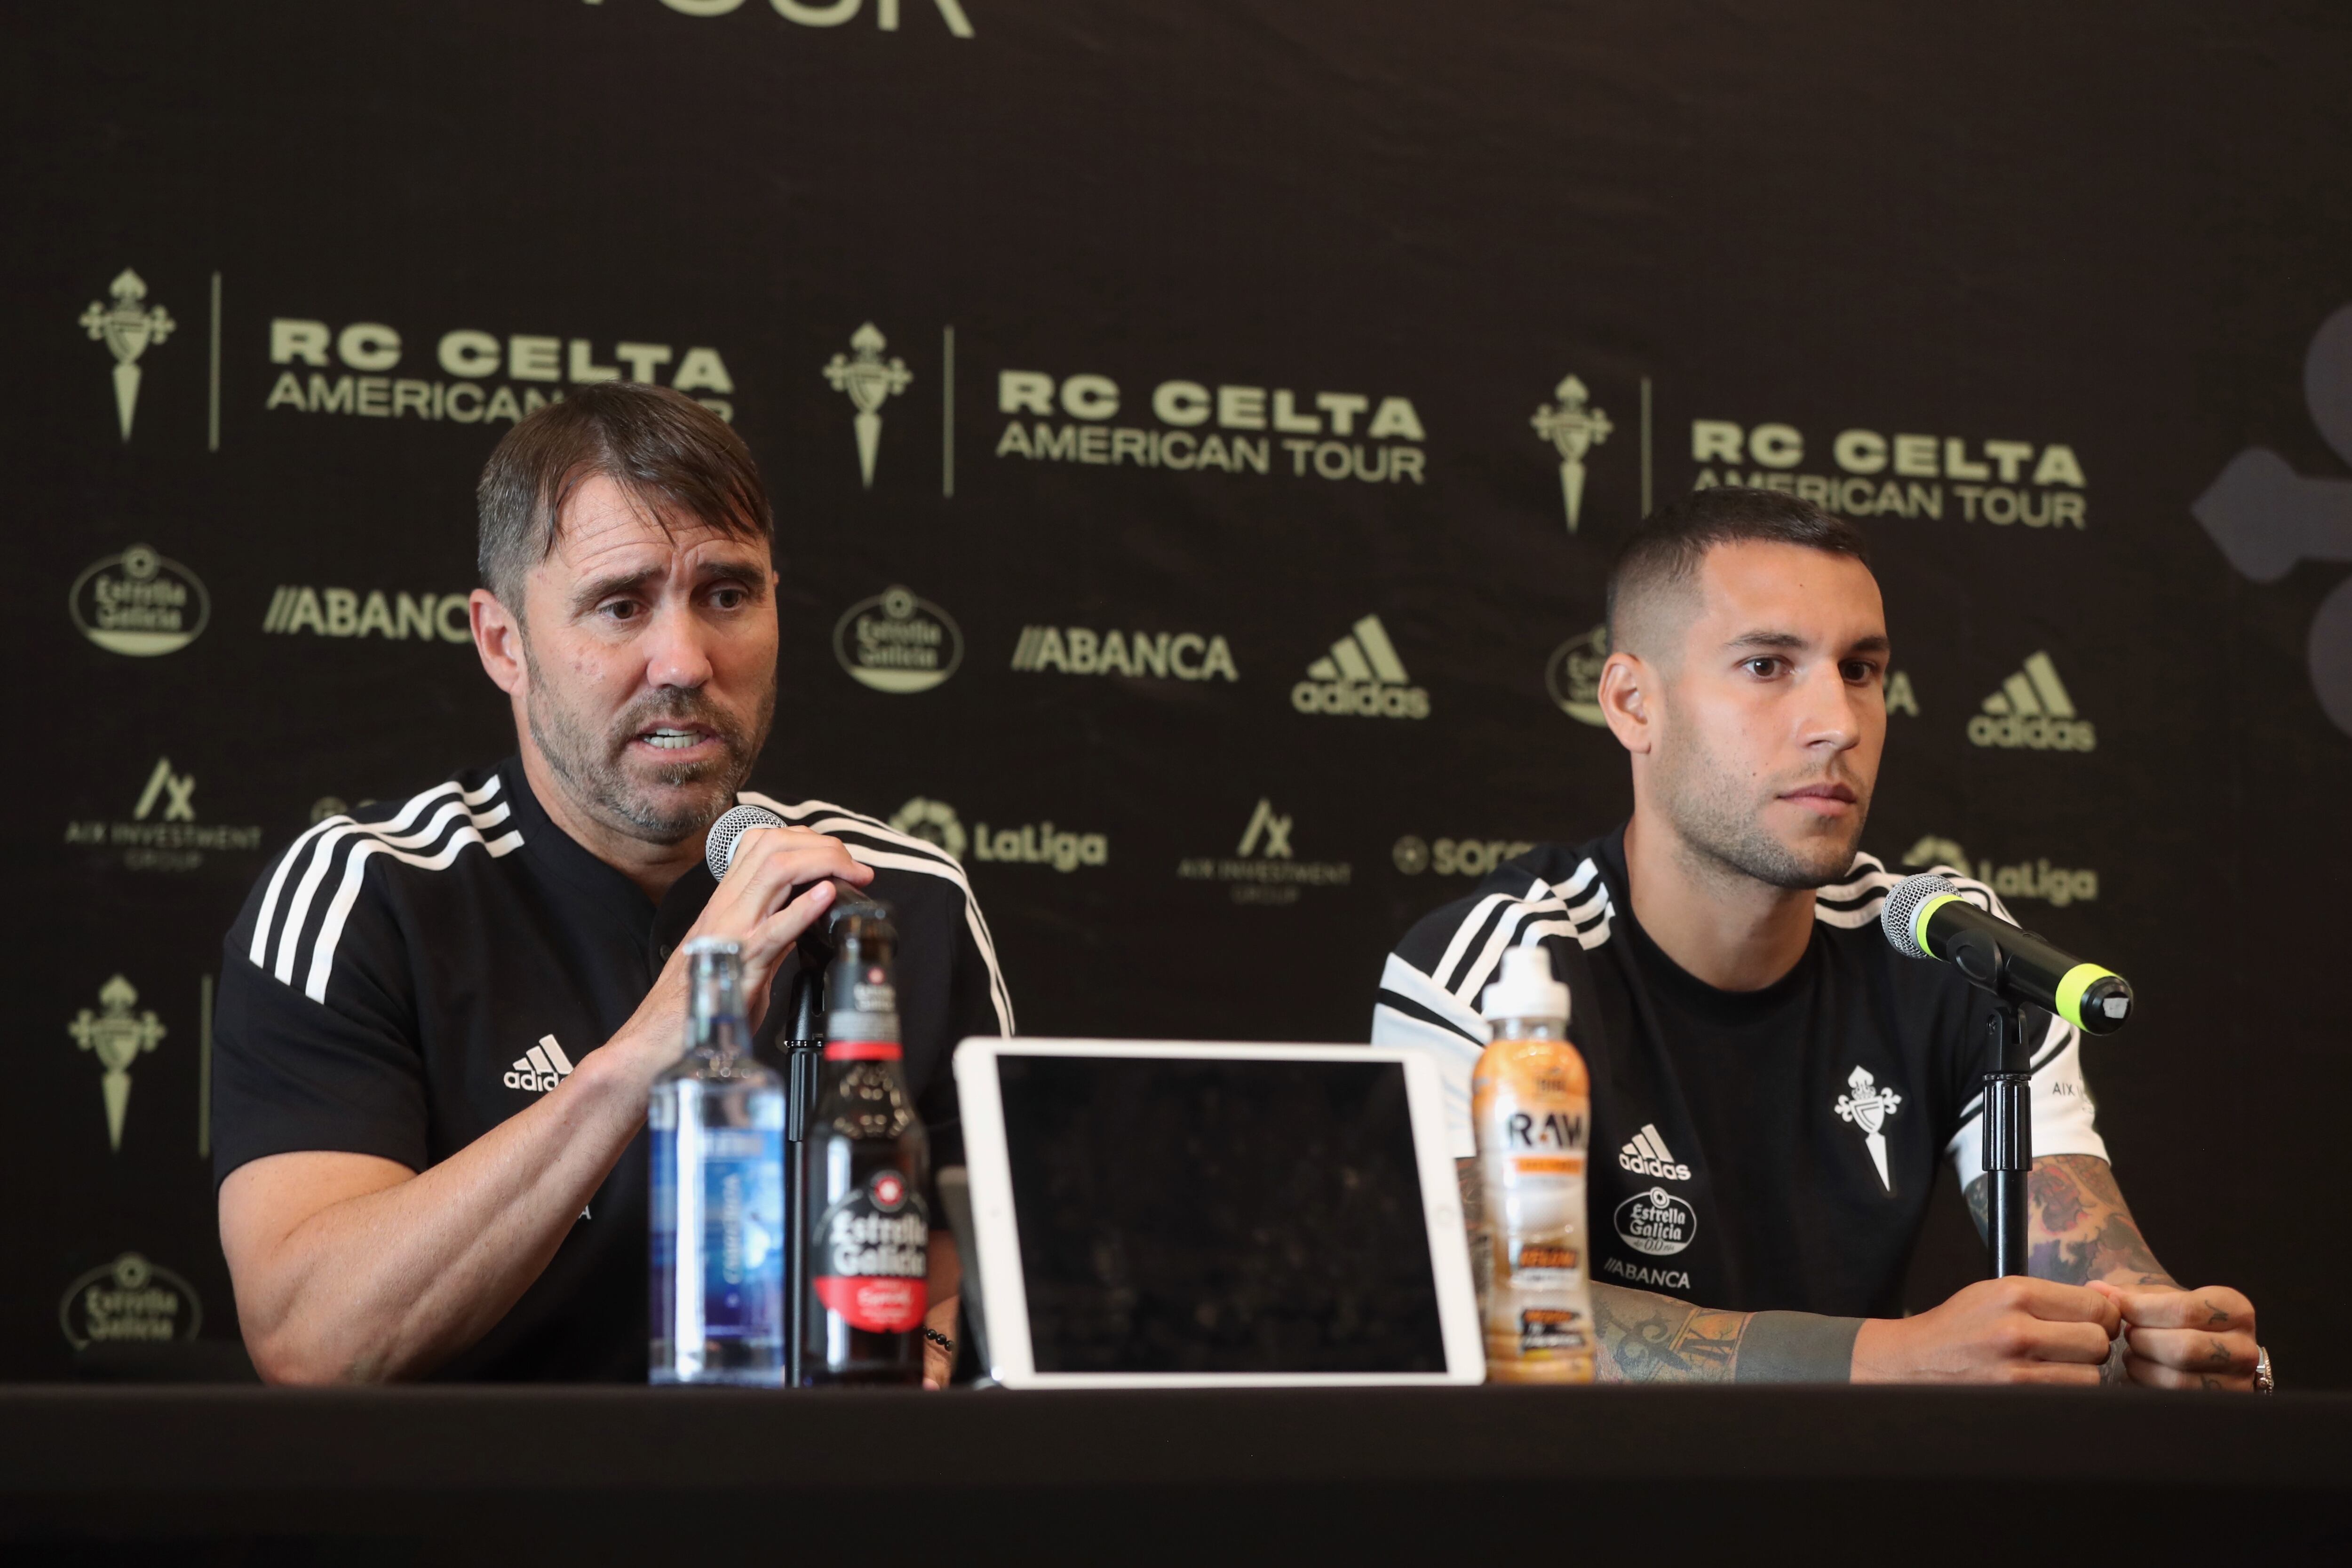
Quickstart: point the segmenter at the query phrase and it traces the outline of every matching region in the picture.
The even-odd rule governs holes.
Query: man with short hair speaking
[[[898,987],[908,1077],[942,1165],[961,1149],[948,1051],[963,1035],[1012,1033],[1013,1021],[987,929],[960,866],[930,845],[824,801],[768,805],[790,825],[745,833],[722,883],[704,865],[706,830],[735,801],[772,729],[779,636],[769,501],[747,448],[723,421],[674,391],[608,382],[581,388],[516,425],[493,454],[479,485],[479,570],[470,624],[482,665],[510,704],[520,755],[395,801],[317,823],[266,871],[228,936],[217,1011],[213,1121],[221,1230],[246,1342],[265,1379],[307,1383],[424,1377],[643,1381],[648,1354],[646,1161],[641,1139],[652,1080],[684,1051],[687,942],[706,936],[740,943],[756,1042],[772,1042],[783,1010],[773,981],[843,884],[887,901],[902,939]],[[927,1382],[946,1379],[958,1282],[951,1240],[934,1231]]]
[[[1472,895],[1422,920],[1387,960],[1372,1028],[1375,1042],[1428,1048],[1447,1077],[1457,1157],[1472,1155],[1467,1080],[1486,1038],[1476,1008],[1507,946],[1540,942],[1573,997],[1569,1031],[1592,1072],[1589,1239],[1601,1376],[1613,1380],[1992,1381],[2097,1384],[2119,1334],[2118,1375],[2166,1387],[2268,1386],[2251,1303],[2234,1289],[2179,1289],[2151,1255],[2115,1184],[2082,1079],[2074,1029],[2035,1011],[2029,1249],[2034,1278],[1979,1281],[1917,1317],[1900,1317],[1900,1288],[1942,1155],[1952,1157],[1982,1227],[1981,1096],[1990,1001],[1951,967],[1898,956],[1877,929],[1881,904],[1896,879],[1858,848],[1886,733],[1883,685],[1890,651],[1881,597],[1855,528],[1780,492],[1719,487],[1662,507],[1628,540],[1608,585],[1611,645],[1598,701],[1631,759],[1635,810],[1623,827],[1577,849],[1546,845],[1496,871]],[[1954,874],[1965,894],[2002,914],[1989,889]]]

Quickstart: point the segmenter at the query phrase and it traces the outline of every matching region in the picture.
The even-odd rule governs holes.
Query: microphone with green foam
[[[1888,894],[1880,920],[1890,944],[1907,956],[1949,961],[1978,985],[2016,1004],[2028,1004],[2049,1010],[2088,1034],[2107,1034],[2122,1028],[2131,1015],[2134,991],[2126,981],[2108,968],[2075,958],[2040,937],[1984,911],[1962,896],[1954,883],[1931,872],[1907,877]]]

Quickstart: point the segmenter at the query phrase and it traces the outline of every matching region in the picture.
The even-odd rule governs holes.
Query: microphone
[[[2073,957],[2040,937],[1983,911],[1961,897],[1955,884],[1941,875],[1927,872],[1908,877],[1889,892],[1882,909],[1881,925],[1891,945],[1907,956],[1949,961],[1975,984],[2014,1004],[2030,1004],[2052,1011],[2085,1032],[2103,1035],[2121,1029],[2130,1015],[2135,993],[2126,980],[2107,968]]]
[[[721,815],[709,830],[706,845],[706,861],[715,879],[723,880],[730,864],[736,846],[743,834],[752,829],[787,826],[780,814],[762,807],[750,804],[738,804]]]

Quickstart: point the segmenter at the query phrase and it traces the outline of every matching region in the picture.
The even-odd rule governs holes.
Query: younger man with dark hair
[[[2269,1382],[2249,1301],[2225,1286],[2181,1291],[2150,1254],[2114,1181],[2083,1082],[2074,1029],[2035,1012],[2029,1278],[1979,1282],[1917,1317],[1900,1317],[1900,1286],[1942,1155],[1952,1159],[1983,1224],[1980,1093],[1988,1000],[1950,967],[1899,956],[1876,928],[1881,903],[1896,879],[1858,848],[1885,736],[1886,625],[1863,540],[1851,525],[1780,492],[1720,487],[1661,508],[1628,541],[1609,583],[1611,643],[1598,700],[1632,763],[1635,810],[1624,826],[1579,848],[1543,845],[1417,925],[1386,962],[1373,1040],[1429,1049],[1448,1078],[1457,1157],[1470,1154],[1468,1072],[1486,1040],[1477,1003],[1508,945],[1542,944],[1572,996],[1570,1031],[1592,1074],[1589,1240],[1602,1377],[1618,1379],[2097,1382],[2120,1333],[2123,1374],[2161,1386],[2244,1388]],[[1990,889],[1953,873],[1966,895],[2004,915]]]

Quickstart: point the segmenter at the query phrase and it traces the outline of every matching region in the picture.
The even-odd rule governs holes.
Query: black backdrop
[[[2287,1378],[2331,1382],[2318,1316],[2344,1280],[2336,914],[2321,891],[2345,859],[2352,743],[2322,706],[2352,659],[2323,605],[2352,556],[2352,357],[2320,329],[2352,297],[2352,21],[2335,6],[1216,4],[887,0],[390,0],[372,5],[91,4],[16,10],[5,23],[8,500],[30,729],[8,778],[20,846],[0,1275],[0,1375],[60,1375],[77,1338],[235,1331],[200,1130],[216,937],[268,853],[334,803],[396,796],[511,748],[503,706],[439,618],[472,583],[471,480],[516,412],[599,373],[643,374],[724,404],[779,493],[785,583],[781,722],[758,784],[901,818],[964,850],[1028,1032],[1361,1040],[1386,944],[1514,841],[1590,835],[1627,807],[1622,755],[1575,712],[1607,556],[1645,501],[1738,475],[1828,497],[1872,532],[1902,677],[1871,845],[1893,862],[1958,846],[2036,926],[2135,978],[2143,1021],[2087,1060],[2124,1186],[2173,1269],[2250,1290]],[[1919,1278],[1928,1294],[1979,1266],[1954,1209]],[[893,692],[861,648],[911,650],[946,677]],[[1592,414],[1573,527],[1561,468]],[[2214,486],[2253,447],[2267,486]]]

